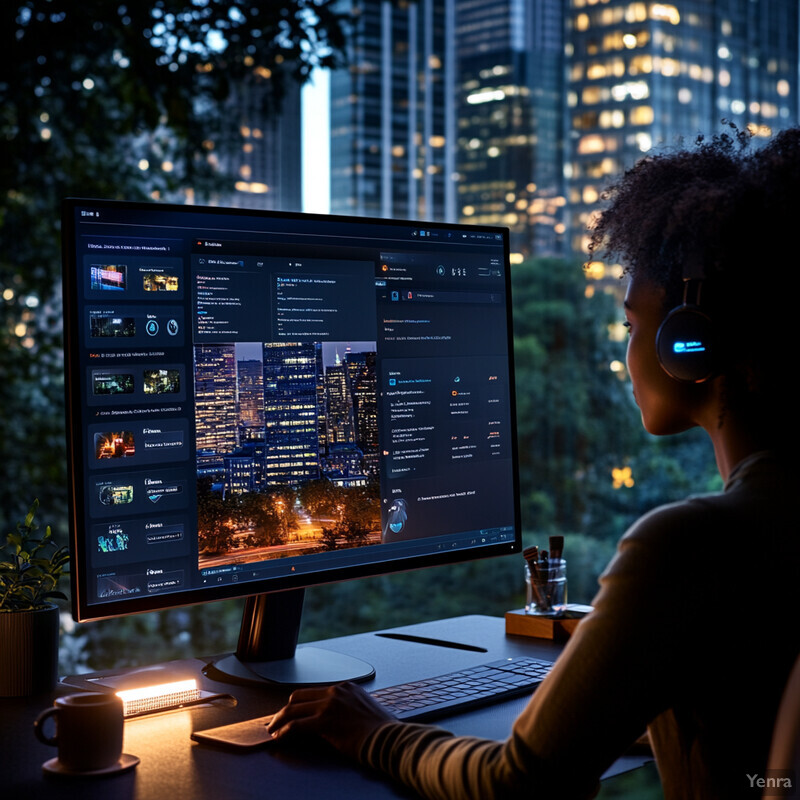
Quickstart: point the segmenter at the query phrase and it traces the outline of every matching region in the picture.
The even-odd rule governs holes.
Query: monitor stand
[[[305,590],[301,588],[274,593],[251,596],[246,598],[236,653],[216,661],[208,669],[208,677],[218,680],[249,684],[275,684],[299,686],[318,686],[350,681],[366,681],[375,675],[373,666],[360,659],[323,648],[304,646],[296,649]]]

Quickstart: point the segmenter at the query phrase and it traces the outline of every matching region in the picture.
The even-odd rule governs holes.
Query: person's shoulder
[[[623,536],[620,545],[635,544],[644,541],[657,542],[663,538],[673,545],[677,533],[688,533],[705,528],[709,523],[709,518],[721,513],[724,505],[721,501],[723,495],[719,494],[696,495],[680,501],[660,506],[646,513],[635,522]]]

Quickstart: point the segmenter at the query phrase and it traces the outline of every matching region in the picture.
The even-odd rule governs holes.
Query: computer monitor
[[[63,205],[64,318],[70,481],[73,615],[79,622],[233,597],[247,597],[237,655],[216,666],[236,680],[278,679],[300,684],[368,677],[372,669],[295,647],[305,586],[516,552],[521,549],[516,448],[508,232],[501,228],[162,204],[69,199]]]

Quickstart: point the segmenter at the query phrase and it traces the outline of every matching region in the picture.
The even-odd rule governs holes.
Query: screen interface
[[[413,566],[420,557],[433,563],[473,556],[470,551],[511,552],[518,545],[506,231],[498,229],[363,219],[245,212],[185,206],[68,201],[65,206],[66,345],[73,491],[73,538],[82,618],[295,586]]]

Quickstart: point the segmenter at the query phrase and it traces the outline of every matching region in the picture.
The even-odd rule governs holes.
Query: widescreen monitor
[[[326,666],[307,677],[293,657],[305,586],[520,551],[520,535],[513,375],[508,230],[500,228],[175,205],[70,199],[63,207],[65,343],[70,475],[73,614],[77,620],[91,620],[226,598],[247,597],[237,656],[220,667],[234,677],[270,676],[272,663],[291,664],[292,683],[314,683],[367,675]],[[322,663],[318,652],[305,658],[316,668]]]

